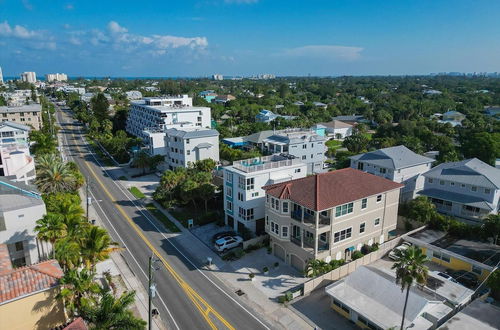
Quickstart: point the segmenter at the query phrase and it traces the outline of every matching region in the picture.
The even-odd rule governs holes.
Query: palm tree
[[[146,322],[134,316],[132,312],[128,309],[134,302],[135,291],[125,292],[118,298],[116,298],[111,294],[109,290],[101,290],[98,298],[95,303],[87,305],[82,305],[82,317],[91,324],[94,329],[144,329],[146,325]]]
[[[60,283],[63,287],[57,297],[64,300],[65,305],[72,315],[80,313],[82,305],[89,305],[92,301],[92,295],[100,292],[101,288],[94,280],[95,273],[86,269],[79,270],[75,269],[69,269],[60,280]]]
[[[54,154],[45,154],[36,158],[37,166],[37,177],[35,182],[42,193],[47,193],[68,192],[74,190],[75,186],[75,178],[71,169],[68,165],[62,162],[58,155]]]
[[[396,283],[400,285],[403,292],[406,287],[406,294],[401,323],[401,330],[403,329],[407,305],[410,289],[414,282],[424,286],[427,281],[428,269],[424,264],[427,260],[426,255],[422,253],[422,250],[417,247],[412,246],[404,250],[400,249],[396,250],[397,261],[393,264],[392,269],[396,269]]]
[[[497,244],[498,242],[498,238],[500,235],[500,215],[498,214],[490,214],[484,219],[483,228],[483,229],[487,236],[493,238],[493,244]]]
[[[148,168],[151,166],[151,162],[152,160],[148,153],[144,151],[139,151],[135,156],[133,160],[132,165],[138,168],[142,168],[143,170],[143,174],[147,173],[146,172],[146,168]]]
[[[112,241],[109,235],[106,230],[96,226],[90,226],[84,231],[83,236],[80,243],[81,247],[81,253],[83,261],[87,269],[94,269],[97,262],[108,259],[111,253],[120,249],[117,247],[118,243]]]
[[[66,232],[66,228],[64,224],[63,220],[60,214],[52,213],[48,213],[41,219],[37,220],[35,230],[38,234],[37,235],[38,238],[43,241],[50,242],[52,246],[52,257],[54,257],[55,249],[54,245],[56,241],[64,236]]]
[[[81,263],[81,248],[78,242],[75,238],[70,236],[66,236],[66,237],[57,241],[54,248],[55,250],[55,257],[64,270],[72,269],[78,267]]]

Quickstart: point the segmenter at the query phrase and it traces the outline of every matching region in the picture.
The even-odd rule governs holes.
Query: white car
[[[443,272],[434,271],[430,274],[437,278],[441,278],[445,279],[454,283],[458,283],[452,276],[448,274]]]
[[[407,242],[404,242],[403,244],[393,249],[388,255],[390,259],[394,260],[398,260],[397,252],[395,251],[401,251],[406,250],[410,245],[411,247],[411,243]]]
[[[219,239],[215,242],[215,249],[219,252],[223,252],[227,250],[238,246],[242,244],[243,240],[240,236],[226,236]]]

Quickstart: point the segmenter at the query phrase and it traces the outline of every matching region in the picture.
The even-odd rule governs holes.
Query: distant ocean
[[[172,79],[176,80],[177,79],[196,79],[211,78],[209,77],[173,77],[118,77],[110,77],[84,76],[69,76],[68,79],[71,80],[80,79],[80,78],[92,80],[95,79],[100,80],[105,79],[109,79],[107,78],[114,80],[118,79],[123,80],[153,80]],[[20,78],[19,76],[4,76],[4,81],[12,80],[16,80]],[[45,76],[37,76],[37,80],[43,81],[45,80]]]

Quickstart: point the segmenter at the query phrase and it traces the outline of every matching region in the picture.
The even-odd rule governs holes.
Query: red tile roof
[[[0,303],[38,291],[50,288],[58,285],[59,279],[63,276],[63,272],[56,260],[50,260],[24,267],[13,269],[9,272],[3,272],[0,276]]]
[[[84,320],[80,317],[78,317],[72,321],[62,326],[56,328],[54,329],[69,330],[87,330],[88,328]]]
[[[7,245],[5,244],[0,244],[0,275],[12,271],[12,264],[10,258]]]
[[[281,199],[288,199],[301,205],[311,210],[320,211],[367,197],[385,192],[403,187],[403,185],[384,178],[380,177],[351,168],[347,168],[339,170],[315,175],[263,187],[266,193]]]

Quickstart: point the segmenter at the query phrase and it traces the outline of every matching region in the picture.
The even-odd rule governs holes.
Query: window
[[[367,206],[367,198],[363,198],[365,199],[362,199],[362,202],[361,209],[365,209]]]
[[[339,206],[336,207],[336,215],[334,216],[339,217],[353,212],[353,203],[350,203],[346,204]]]
[[[450,182],[450,186],[454,186],[456,184],[454,182]]]
[[[232,189],[231,187],[227,187],[226,190],[226,195],[231,197],[232,195]]]
[[[441,260],[447,263],[450,263],[450,257],[447,255],[434,251],[432,251],[432,255],[433,257]]]
[[[477,191],[477,187],[475,186],[471,186],[471,191],[476,192]]]
[[[352,233],[352,228],[347,228],[334,234],[334,243],[342,241],[351,237]]]
[[[311,148],[314,148],[314,143],[311,143]]]
[[[491,190],[487,188],[484,188],[484,193],[486,194],[490,194]]]
[[[304,155],[300,158],[303,160],[306,160],[306,155]]]
[[[277,211],[280,211],[280,203],[279,199],[278,199],[271,197],[271,208]]]
[[[310,158],[312,159],[314,156],[312,153]]]
[[[284,213],[288,213],[288,209],[289,205],[288,202],[283,202],[282,207],[283,214]]]
[[[186,144],[189,144],[190,143],[190,139],[186,139]]]
[[[277,235],[279,235],[279,225],[277,223],[271,222],[271,232],[272,232]]]
[[[467,186],[465,184],[461,184],[461,187],[464,188]]]
[[[306,143],[305,145],[304,143],[302,146],[303,149],[306,149],[307,147]]]
[[[270,225],[269,224],[269,220],[268,216],[265,217],[266,221],[265,219],[266,223],[266,226]]]
[[[259,194],[259,192],[253,192],[252,195],[252,197],[257,197]]]
[[[378,226],[380,223],[380,218],[376,218],[374,221],[374,226]]]
[[[382,201],[382,195],[378,195],[376,200],[377,202],[377,203]]]
[[[200,122],[202,121],[202,117],[199,117],[197,118],[199,123]]]
[[[188,150],[186,151],[187,155],[190,155],[190,150]]]
[[[18,251],[22,251],[24,249],[23,244],[23,242],[21,241],[17,242],[15,244],[15,250]]]
[[[301,169],[299,168],[297,169],[295,169],[295,173],[300,173],[301,171]]]
[[[247,178],[246,181],[246,190],[253,190],[254,188],[254,178]]]
[[[283,238],[287,238],[288,236],[288,226],[283,226],[282,229],[282,236]]]
[[[359,162],[357,166],[358,171],[359,170],[363,170],[364,168],[364,163],[360,162]]]
[[[482,269],[479,267],[472,265],[471,271],[476,274],[481,275],[482,275]]]
[[[243,193],[239,192],[238,193],[237,198],[239,201],[243,201]]]
[[[227,201],[226,206],[227,210],[231,211],[233,210],[232,203],[231,201]]]
[[[255,219],[254,218],[254,210],[253,208],[247,209],[245,209],[241,207],[239,207],[239,214],[240,218],[247,221]]]
[[[360,233],[364,233],[365,231],[366,223],[364,222],[360,224],[360,227],[359,231]]]
[[[22,219],[20,218],[24,218],[24,214],[20,214],[19,213],[18,218]]]
[[[388,171],[384,168],[380,168],[379,171],[381,174],[384,174]]]
[[[241,176],[239,176],[238,179],[238,187],[241,189],[245,189],[245,178]]]

